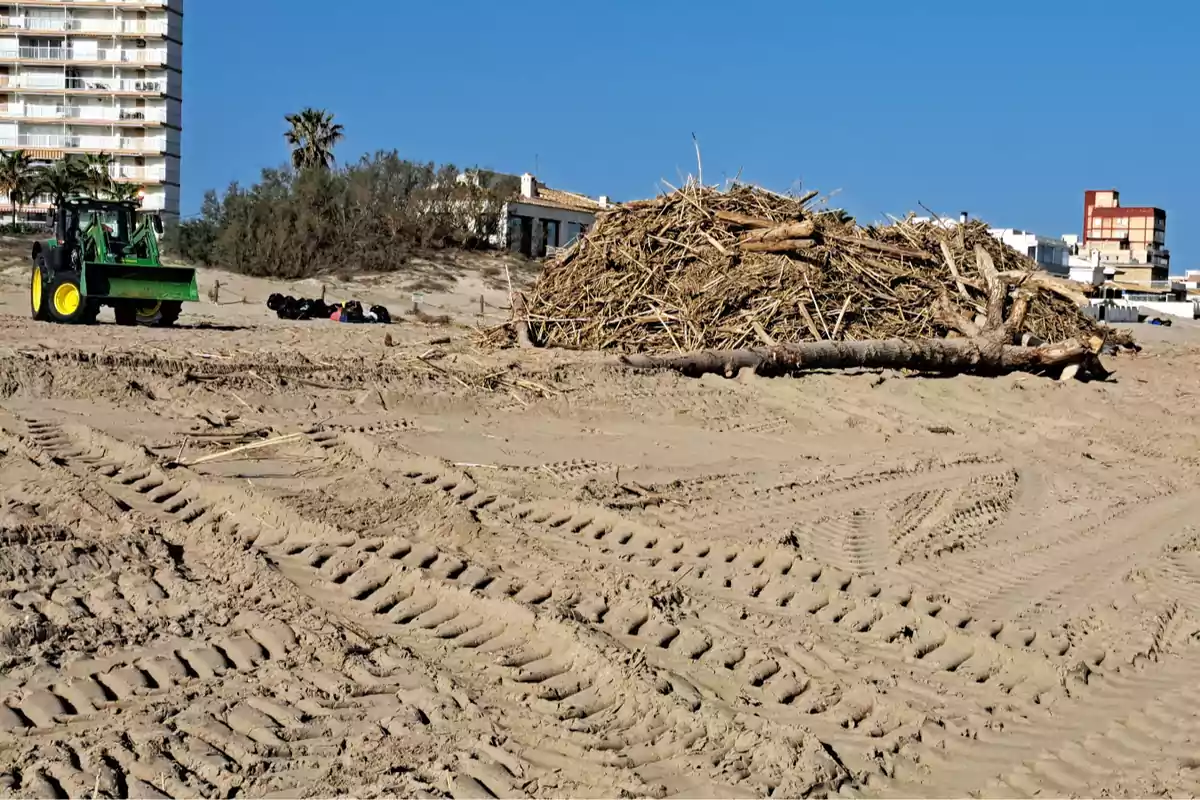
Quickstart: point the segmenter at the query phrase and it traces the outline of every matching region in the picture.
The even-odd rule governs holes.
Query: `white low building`
[[[1193,290],[1200,289],[1200,270],[1190,270],[1182,275],[1173,276],[1168,279],[1175,283],[1183,284],[1188,289]]]
[[[1090,263],[1077,264],[1072,256],[1072,263],[1069,267],[1068,277],[1072,281],[1091,286],[1101,286],[1108,278],[1103,267]]]
[[[1116,268],[1104,264],[1098,251],[1093,250],[1086,256],[1076,254],[1079,247],[1077,235],[1067,235],[1063,237],[1071,248],[1068,260],[1069,280],[1093,286],[1099,286],[1115,277]]]
[[[1037,262],[1040,267],[1050,273],[1062,276],[1068,275],[1070,245],[1063,238],[1045,237],[1024,230],[1008,228],[990,228],[989,233],[995,238]]]

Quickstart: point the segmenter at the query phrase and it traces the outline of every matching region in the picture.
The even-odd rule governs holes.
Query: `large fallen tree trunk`
[[[851,341],[826,341],[783,344],[772,347],[721,351],[713,350],[674,355],[627,355],[620,357],[623,364],[638,369],[674,370],[686,375],[720,374],[730,377],[746,367],[763,376],[787,375],[815,369],[880,368],[903,369],[929,373],[997,375],[1016,371],[1039,372],[1064,369],[1074,364],[1084,375],[1107,376],[1095,354],[1095,342],[1089,346],[1074,340],[1033,347],[1002,344],[992,338],[977,337],[956,339],[898,339]]]

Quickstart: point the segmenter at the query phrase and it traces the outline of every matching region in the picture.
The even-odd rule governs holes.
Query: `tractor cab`
[[[119,262],[125,258],[126,252],[137,227],[137,205],[130,201],[111,201],[83,197],[66,199],[56,210],[56,237],[63,242],[82,242],[85,251],[84,258],[90,261],[108,261]]]

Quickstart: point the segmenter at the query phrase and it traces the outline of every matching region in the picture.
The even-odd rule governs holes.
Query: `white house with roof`
[[[597,214],[612,206],[607,195],[594,199],[583,195],[543,186],[532,174],[526,173],[521,176],[520,193],[505,204],[501,215],[500,226],[501,246],[535,258],[544,256],[556,249],[567,246],[594,225]]]

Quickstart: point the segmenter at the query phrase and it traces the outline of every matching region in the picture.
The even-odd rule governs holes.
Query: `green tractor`
[[[158,242],[164,228],[158,214],[139,213],[136,201],[113,201],[88,198],[68,198],[55,208],[54,237],[34,244],[32,252],[33,264],[30,288],[31,313],[35,320],[83,324],[95,323],[101,306],[112,306],[118,324],[171,326],[178,318],[184,301],[198,301],[195,269],[161,265]]]

